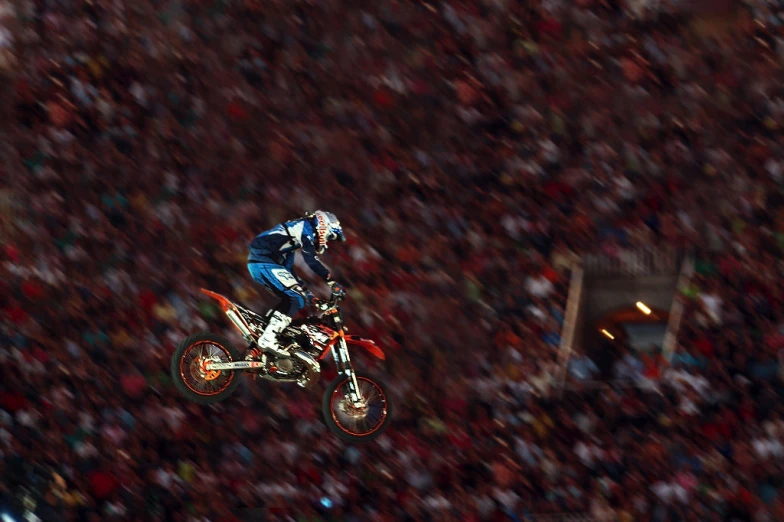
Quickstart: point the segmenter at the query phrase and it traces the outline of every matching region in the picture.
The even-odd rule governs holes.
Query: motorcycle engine
[[[304,366],[302,362],[294,356],[289,358],[270,358],[266,368],[269,375],[276,379],[289,379],[298,377],[304,370]],[[298,345],[292,344],[286,348],[291,352],[298,348]]]
[[[277,368],[277,373],[282,373],[289,374],[295,368],[295,364],[294,360],[289,358],[290,359],[283,359],[279,360],[274,363]]]
[[[257,377],[280,382],[294,382],[303,387],[307,387],[316,382],[315,376],[321,372],[317,362],[311,359],[299,349],[300,345],[295,342],[287,345],[287,349],[293,355],[290,357],[273,357],[266,353],[262,355],[263,368],[256,371]]]

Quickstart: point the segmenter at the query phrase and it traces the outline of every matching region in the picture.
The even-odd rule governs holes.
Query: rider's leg
[[[285,356],[289,354],[279,346],[278,337],[290,323],[293,316],[306,305],[306,294],[289,271],[279,265],[256,264],[249,264],[249,269],[254,280],[263,285],[281,298],[280,304],[268,313],[269,321],[258,341],[258,348],[278,356]],[[255,354],[249,354],[248,358],[253,358]]]
[[[286,351],[281,348],[278,342],[278,337],[291,322],[293,316],[305,306],[305,296],[303,292],[296,287],[288,289],[282,293],[281,303],[269,312],[269,321],[258,342],[258,346],[263,350],[279,356],[288,355]]]
[[[291,322],[291,317],[274,310],[269,315],[269,321],[264,331],[258,341],[258,347],[262,350],[277,356],[285,356],[289,354],[281,347],[278,341],[278,337]]]

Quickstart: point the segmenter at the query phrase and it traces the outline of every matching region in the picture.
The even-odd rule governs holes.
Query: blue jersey
[[[294,255],[296,251],[301,249],[304,260],[312,271],[324,279],[329,279],[330,275],[329,271],[321,262],[316,252],[316,235],[315,230],[309,219],[299,219],[280,224],[273,228],[257,235],[250,244],[248,261],[258,263],[272,263],[280,265],[293,272]]]

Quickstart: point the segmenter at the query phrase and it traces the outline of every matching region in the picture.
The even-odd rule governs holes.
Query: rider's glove
[[[331,280],[326,282],[330,286],[333,298],[341,299],[345,297],[346,293],[342,286],[336,282]]]

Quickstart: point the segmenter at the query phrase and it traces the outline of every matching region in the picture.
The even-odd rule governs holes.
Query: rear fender
[[[385,354],[383,351],[373,340],[354,335],[345,335],[344,337],[348,345],[353,345],[360,346],[364,348],[376,357],[382,360],[385,360]]]
[[[227,298],[219,294],[205,289],[201,289],[201,292],[217,301],[223,311],[243,336],[246,341],[253,342],[254,336],[246,320],[243,318],[235,304]]]
[[[236,310],[235,305],[227,298],[221,295],[211,291],[205,289],[201,289],[202,293],[216,300],[220,305],[223,311],[226,312],[230,310]]]

